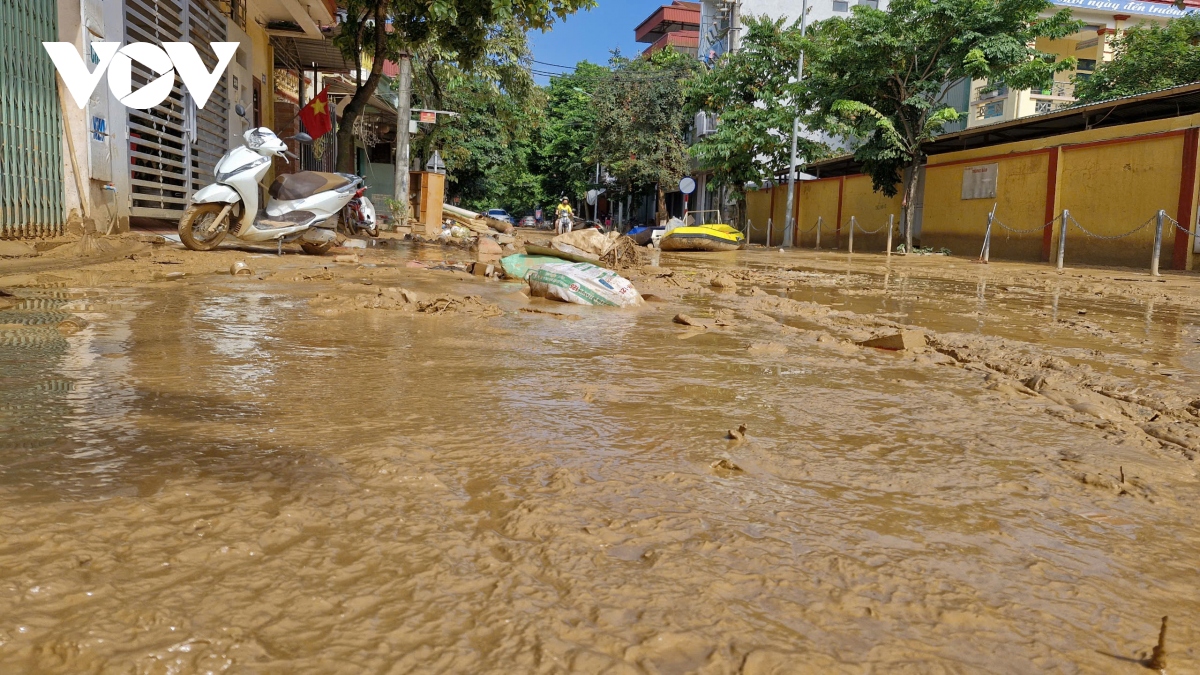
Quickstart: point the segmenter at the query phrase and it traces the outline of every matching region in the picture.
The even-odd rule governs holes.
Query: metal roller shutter
[[[128,109],[131,201],[130,216],[173,220],[180,217],[191,194],[212,180],[213,167],[226,150],[228,103],[226,77],[220,80],[204,110],[197,110],[177,78],[170,95],[160,105],[148,110]],[[207,68],[212,69],[218,61],[208,43],[225,40],[225,19],[214,3],[207,0],[126,0],[125,25],[127,42],[189,42],[196,47]],[[135,90],[154,79],[152,73],[134,61],[132,83]]]
[[[0,238],[62,235],[64,212],[63,192],[62,123],[54,66],[44,52],[40,42],[57,40],[57,6],[55,0],[0,0],[0,83],[4,84],[0,97]]]

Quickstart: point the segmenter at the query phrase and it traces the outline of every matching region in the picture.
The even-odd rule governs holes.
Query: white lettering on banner
[[[186,43],[163,43],[161,47],[150,43],[134,43],[121,47],[119,42],[91,42],[92,51],[98,61],[91,73],[71,42],[42,42],[43,45],[79,108],[83,109],[106,70],[111,91],[125,106],[137,109],[150,109],[161,103],[170,95],[176,71],[199,109],[204,107],[217,83],[236,53],[239,42],[221,42],[209,43],[219,62],[211,72],[205,67],[193,45]],[[132,64],[135,60],[159,76],[136,91],[132,91]]]
[[[1114,13],[1124,13],[1140,15],[1178,17],[1198,11],[1192,7],[1182,10],[1169,3],[1149,2],[1142,0],[1051,0],[1052,4],[1068,7],[1074,7]]]

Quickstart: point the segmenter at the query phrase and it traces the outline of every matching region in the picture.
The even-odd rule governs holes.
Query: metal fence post
[[[889,214],[888,230],[886,248],[886,253],[889,258],[893,250],[892,249],[894,219],[894,214]]]
[[[990,212],[988,218],[983,247],[981,252],[980,261],[985,264],[989,263],[990,251],[990,237],[994,220],[994,216],[998,202]]]
[[[851,215],[850,222],[850,227],[848,249],[848,253],[853,254],[854,232],[857,226],[855,217]]]
[[[1165,211],[1160,209],[1156,215],[1156,226],[1153,249],[1151,264],[1151,276],[1157,277],[1160,276],[1159,268],[1162,239],[1162,234],[1165,216]]]
[[[1069,211],[1064,209],[1061,216],[1061,222],[1059,238],[1059,243],[1057,257],[1057,270],[1063,270],[1065,251],[1065,237],[1066,237],[1069,215]]]
[[[769,217],[767,223],[765,245],[768,249],[771,245],[772,232],[773,224],[773,218]]]
[[[819,215],[816,230],[816,234],[815,245],[814,250],[820,250],[820,241],[823,217]]]

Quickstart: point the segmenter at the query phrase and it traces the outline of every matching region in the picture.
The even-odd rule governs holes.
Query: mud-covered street
[[[947,258],[762,249],[710,255],[663,253],[660,263],[625,272],[648,302],[635,310],[586,307],[527,297],[528,286],[444,268],[470,252],[391,240],[335,258],[249,248],[197,253],[132,235],[104,240],[104,248],[0,262],[0,671],[16,673],[408,673],[1142,673],[1167,615],[1167,673],[1200,672],[1200,475],[1200,290],[1191,274],[1151,279],[1144,270],[1080,269]],[[905,327],[926,345],[897,353],[856,344]],[[253,273],[231,276],[239,260]]]

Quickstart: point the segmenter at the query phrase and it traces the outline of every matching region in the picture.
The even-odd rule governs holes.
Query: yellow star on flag
[[[312,109],[313,113],[319,115],[326,114],[326,104],[322,101],[318,99],[314,99],[312,102]]]

